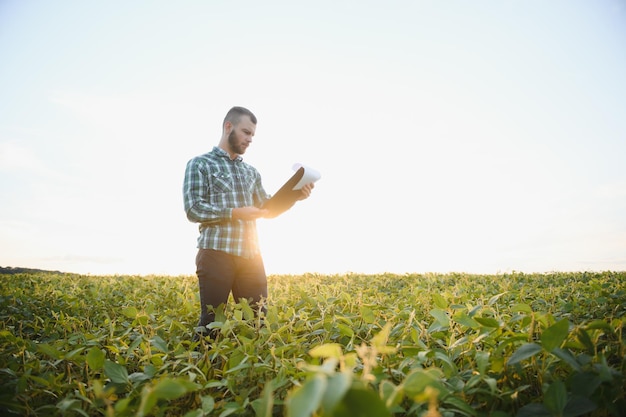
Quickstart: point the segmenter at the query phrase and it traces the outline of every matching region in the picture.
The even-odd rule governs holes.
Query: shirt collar
[[[214,146],[212,152],[216,154],[217,156],[226,158],[234,162],[239,162],[243,161],[243,158],[239,155],[233,160],[231,160],[230,155],[226,151],[221,148],[217,146]]]

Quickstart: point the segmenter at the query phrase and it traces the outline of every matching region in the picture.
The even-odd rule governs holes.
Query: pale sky
[[[244,159],[260,170],[267,192],[274,193],[292,173],[291,166],[299,161],[322,173],[312,196],[281,217],[257,222],[268,274],[303,273],[463,272],[476,273],[626,270],[626,0],[345,1],[36,1],[0,0],[0,266],[18,266],[90,274],[195,274],[197,226],[187,221],[181,200],[185,162],[218,144],[224,113],[234,105],[249,107],[258,117],[256,136]]]

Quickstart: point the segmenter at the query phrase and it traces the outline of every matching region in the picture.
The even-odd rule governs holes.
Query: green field
[[[85,276],[46,272],[17,272],[0,274],[0,412],[4,415],[115,416],[372,416],[620,416],[626,414],[626,272],[477,275],[459,274],[417,274],[269,276],[268,314],[256,318],[247,303],[231,304],[217,315],[220,334],[212,345],[190,342],[199,307],[196,277]]]

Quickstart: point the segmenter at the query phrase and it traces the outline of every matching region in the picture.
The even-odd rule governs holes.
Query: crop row
[[[44,272],[0,275],[0,410],[12,415],[157,416],[360,416],[619,416],[626,407],[626,272],[477,275],[461,274],[297,275],[270,276],[267,314],[257,318],[245,301],[217,310],[216,340],[192,342],[192,335],[199,308],[196,280],[192,277],[85,276]]]

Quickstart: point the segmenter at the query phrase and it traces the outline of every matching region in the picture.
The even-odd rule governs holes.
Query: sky
[[[626,270],[626,0],[330,1],[111,1],[105,2],[0,0],[0,266],[40,268],[85,274],[194,275],[197,226],[186,219],[181,196],[185,162],[218,144],[224,113],[234,105],[249,107],[258,117],[256,136],[243,158],[259,170],[267,193],[275,192],[291,175],[294,162],[310,166],[322,173],[311,197],[278,218],[257,221],[267,274],[420,273],[482,273]]]

